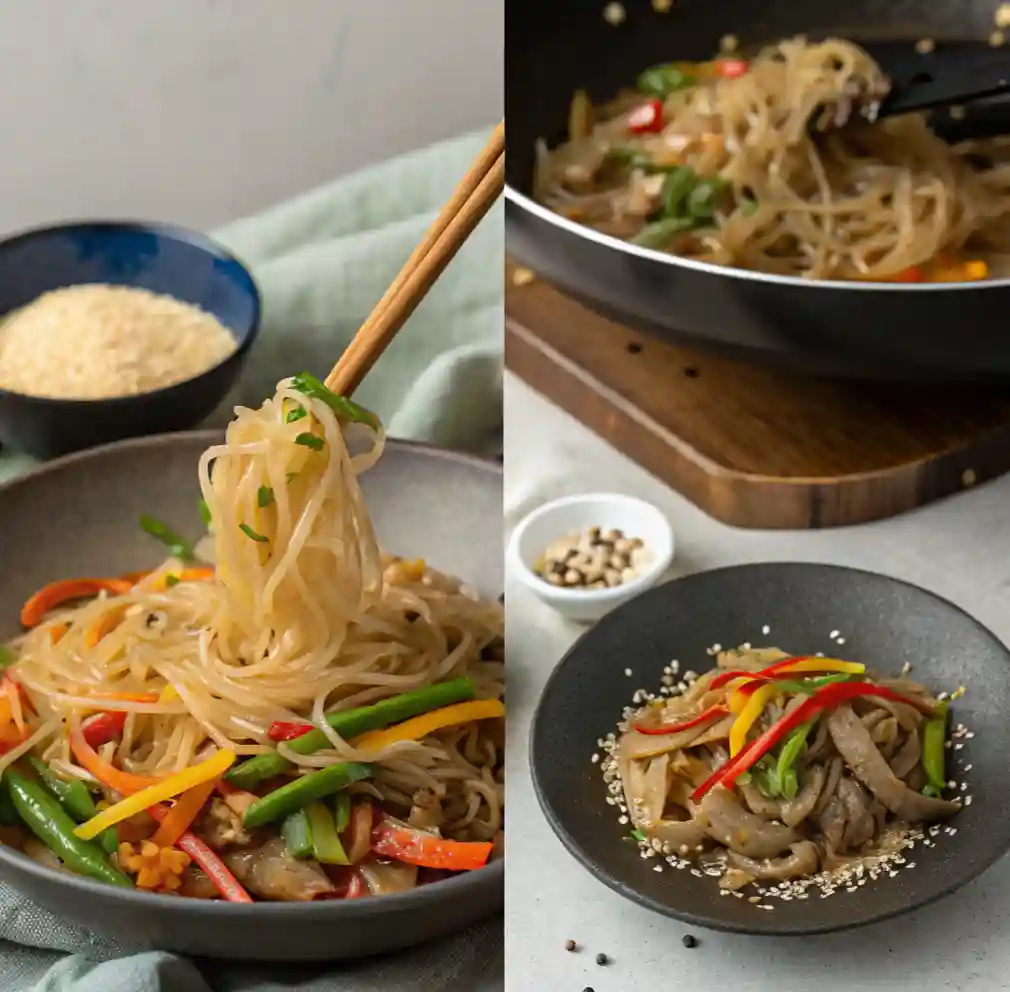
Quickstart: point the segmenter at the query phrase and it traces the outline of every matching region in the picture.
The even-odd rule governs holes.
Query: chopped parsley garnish
[[[296,436],[295,443],[309,448],[315,451],[319,451],[323,448],[325,443],[323,439],[310,432],[306,432]]]
[[[141,514],[139,523],[142,529],[151,536],[167,546],[172,556],[188,562],[194,561],[196,557],[192,547],[184,538],[161,522],[145,514]]]
[[[375,429],[380,426],[380,421],[374,413],[347,398],[334,393],[319,379],[307,372],[303,372],[293,377],[292,382],[293,388],[312,398],[321,400],[343,420],[365,424]]]
[[[275,502],[275,497],[274,490],[270,487],[264,485],[259,488],[257,496],[257,503],[260,508],[264,508],[269,506]]]
[[[299,406],[288,412],[285,418],[285,423],[293,423],[305,418],[307,414],[306,408]]]
[[[269,543],[269,538],[266,536],[258,533],[247,524],[243,523],[239,525],[240,529],[244,533],[252,540],[258,543]]]

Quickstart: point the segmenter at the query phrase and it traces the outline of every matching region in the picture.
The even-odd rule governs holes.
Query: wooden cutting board
[[[597,315],[509,262],[506,274],[506,365],[525,382],[716,519],[740,527],[761,529],[834,527],[888,518],[953,494],[1010,470],[1010,389],[840,382],[805,378],[667,344]]]

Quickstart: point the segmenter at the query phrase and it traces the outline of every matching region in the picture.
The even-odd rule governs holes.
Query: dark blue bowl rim
[[[34,396],[0,388],[0,398],[9,397],[28,405],[58,407],[67,411],[92,409],[99,404],[111,409],[128,406],[142,400],[171,400],[175,392],[212,374],[224,365],[242,360],[257,338],[261,326],[262,308],[261,293],[248,265],[234,253],[206,234],[186,227],[163,222],[136,220],[97,220],[79,219],[25,229],[0,240],[0,254],[8,246],[52,234],[80,228],[145,231],[174,239],[201,249],[215,258],[235,264],[245,277],[253,305],[253,316],[249,328],[235,350],[218,363],[195,376],[153,391],[125,396],[90,399],[68,399]]]

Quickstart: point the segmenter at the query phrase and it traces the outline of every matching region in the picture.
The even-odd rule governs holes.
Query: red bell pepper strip
[[[315,728],[312,724],[286,721],[274,721],[268,731],[268,737],[271,741],[278,742],[290,741],[307,733]]]
[[[178,840],[175,845],[189,855],[193,862],[205,872],[226,901],[235,902],[252,903],[253,899],[214,851],[203,841],[192,833],[187,831]],[[149,807],[148,811],[160,824],[168,814],[169,809],[162,805]]]
[[[816,660],[810,656],[796,656],[783,659],[763,669],[756,671],[732,670],[721,673],[713,680],[709,687],[709,691],[717,689],[738,678],[758,679],[769,678],[782,669],[798,662]]]
[[[93,748],[97,748],[107,743],[123,732],[127,715],[126,711],[104,711],[89,718],[82,723],[82,733],[86,742]]]
[[[715,65],[717,74],[722,78],[737,78],[746,74],[748,70],[748,62],[738,59],[727,59],[716,60]]]
[[[479,869],[485,865],[491,853],[493,844],[486,842],[465,842],[449,840],[416,830],[388,816],[382,816],[373,828],[372,837],[372,850],[375,854],[418,866],[459,871]]]
[[[627,119],[627,125],[629,132],[633,134],[654,133],[660,132],[663,127],[663,103],[659,98],[653,98],[641,104],[630,112]]]
[[[746,744],[739,753],[721,766],[695,790],[691,798],[698,803],[717,783],[731,788],[741,774],[747,771],[789,733],[821,712],[856,698],[870,696],[887,699],[913,706],[929,716],[935,716],[934,709],[927,704],[901,695],[885,687],[865,682],[837,682],[824,687],[758,737]]]
[[[667,735],[690,729],[707,722],[711,719],[727,715],[729,711],[725,705],[717,704],[709,707],[696,716],[676,723],[656,725],[651,725],[635,722],[632,729],[642,734],[649,735]]]

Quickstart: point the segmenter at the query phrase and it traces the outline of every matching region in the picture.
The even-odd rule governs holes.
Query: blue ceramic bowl
[[[139,222],[96,221],[63,224],[29,231],[0,241],[0,315],[26,305],[47,291],[71,285],[98,283],[138,287],[193,304],[214,315],[234,336],[239,347],[220,364],[193,378],[160,390],[128,397],[93,400],[64,400],[33,397],[0,389],[0,442],[44,459],[132,436],[187,430],[199,424],[225,398],[235,381],[259,330],[260,296],[250,272],[237,258],[202,234],[171,226]]]

